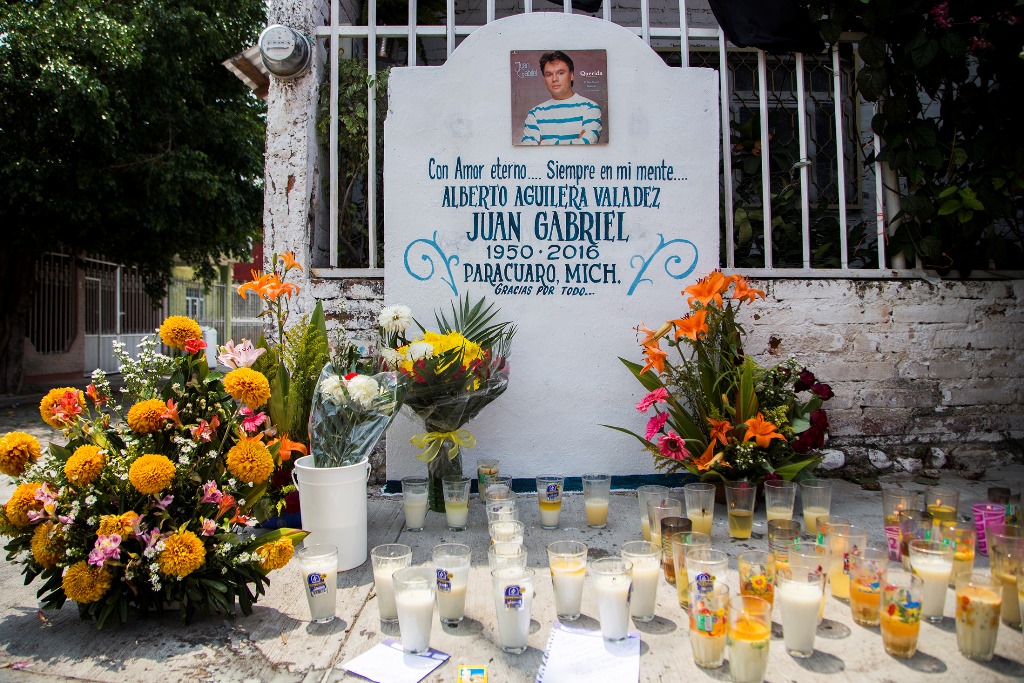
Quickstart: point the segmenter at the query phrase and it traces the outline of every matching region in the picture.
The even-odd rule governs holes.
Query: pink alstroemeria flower
[[[121,536],[117,534],[112,534],[108,536],[99,535],[95,544],[88,557],[88,563],[90,566],[99,567],[109,560],[115,560],[119,558],[120,550]]]
[[[209,519],[201,518],[201,536],[213,536],[217,529],[217,525],[215,521]]]
[[[242,418],[242,429],[248,433],[253,433],[259,430],[260,426],[267,420],[266,414],[262,412],[256,414],[250,407],[244,407],[239,410],[239,414]]]
[[[636,404],[636,408],[639,412],[644,413],[653,405],[665,402],[668,396],[667,388],[661,387],[650,392]]]
[[[218,489],[216,482],[211,480],[202,485],[202,491],[203,495],[200,503],[207,503],[220,504],[224,494]]]
[[[193,440],[200,441],[210,442],[215,435],[220,423],[218,415],[214,415],[209,422],[202,419],[199,420],[197,426],[190,427],[190,432]]]
[[[658,413],[649,420],[646,428],[645,437],[648,441],[658,432],[660,431],[668,419],[668,412],[664,413]]]
[[[163,498],[157,501],[155,504],[156,507],[162,510],[166,510],[167,507],[172,503],[174,499],[174,495],[168,495]]]
[[[262,348],[254,348],[251,342],[244,338],[239,345],[234,345],[233,341],[229,340],[226,345],[220,348],[220,352],[217,357],[220,364],[224,365],[233,369],[237,369],[241,367],[249,367],[266,351]]]

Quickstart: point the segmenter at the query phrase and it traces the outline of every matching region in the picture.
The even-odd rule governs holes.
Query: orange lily
[[[653,368],[659,373],[664,372],[665,362],[668,354],[659,347],[661,346],[655,343],[644,347],[643,355],[647,358],[647,363],[640,373],[645,372]]]
[[[708,447],[700,457],[692,461],[699,471],[706,471],[719,462],[724,455],[724,451],[714,455],[715,442],[712,440]]]
[[[688,305],[692,306],[695,299],[706,307],[711,301],[715,301],[719,308],[722,304],[722,294],[728,287],[732,279],[725,276],[719,271],[714,271],[707,276],[703,278],[693,285],[684,289],[682,294],[689,294],[688,301]]]
[[[716,439],[726,446],[728,442],[728,434],[733,427],[728,420],[716,420],[710,417],[708,420],[712,427],[710,434],[710,438],[713,443]]]
[[[750,419],[744,422],[748,427],[743,439],[744,442],[754,439],[758,447],[764,448],[768,448],[772,439],[781,439],[786,442],[785,437],[776,431],[776,426],[771,422],[764,419],[763,414],[759,412],[756,417]]]
[[[283,254],[279,255],[279,258],[282,262],[284,266],[284,272],[287,272],[293,268],[297,268],[300,270],[304,270],[302,266],[296,262],[293,251],[287,251]]]
[[[706,335],[708,331],[708,327],[705,321],[707,313],[707,310],[699,310],[681,319],[676,319],[671,321],[676,327],[675,339],[677,340],[681,337],[686,336],[696,341],[698,336]]]
[[[288,282],[282,282],[275,273],[271,283],[267,286],[265,299],[273,300],[277,300],[280,296],[285,295],[291,296],[299,293],[299,288],[296,284]]]
[[[644,335],[640,341],[640,345],[646,347],[658,341],[670,328],[669,323],[666,323],[656,330],[652,330],[648,328],[641,322],[637,328],[634,328],[638,333]]]
[[[262,298],[264,297],[263,292],[269,284],[272,278],[276,278],[276,274],[270,273],[260,275],[256,270],[252,270],[251,273],[252,280],[239,286],[237,290],[238,294],[245,300],[247,291],[252,291]]]
[[[742,276],[737,278],[732,297],[734,299],[751,303],[759,296],[765,300],[765,291],[750,287],[747,278]]]
[[[290,440],[287,435],[283,435],[281,438],[271,442],[271,446],[279,441],[280,445],[278,452],[279,460],[283,462],[291,459],[293,452],[300,452],[303,456],[308,454],[307,447],[300,442]]]

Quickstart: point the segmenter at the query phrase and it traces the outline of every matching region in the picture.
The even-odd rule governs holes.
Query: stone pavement
[[[34,586],[26,587],[14,565],[0,563],[0,681],[46,682],[79,680],[131,683],[137,681],[242,681],[323,683],[355,679],[340,666],[387,636],[398,637],[398,627],[381,627],[370,567],[368,563],[339,575],[338,620],[326,625],[311,625],[297,570],[291,567],[271,573],[271,585],[249,618],[207,618],[185,627],[172,614],[133,620],[124,626],[99,631],[90,623],[80,621],[72,602],[58,612],[38,613]],[[528,682],[535,678],[554,617],[552,596],[544,549],[550,541],[567,538],[586,542],[592,558],[615,553],[623,543],[640,537],[635,493],[622,492],[612,495],[610,527],[601,531],[585,527],[582,495],[567,496],[560,530],[543,531],[530,497],[523,496],[529,564],[538,571],[528,652],[518,656],[501,653],[498,645],[486,558],[488,542],[484,512],[474,501],[467,532],[448,532],[442,515],[430,514],[424,532],[406,532],[399,497],[373,495],[369,504],[369,545],[402,542],[413,547],[415,563],[428,562],[430,548],[441,542],[465,542],[474,549],[466,620],[457,628],[443,627],[435,621],[430,643],[453,657],[425,680],[453,682],[458,664],[487,664],[491,682]],[[848,605],[829,597],[813,658],[796,661],[785,653],[780,638],[773,638],[768,673],[769,681],[901,681],[1019,681],[1024,679],[1024,635],[1001,624],[995,659],[986,665],[968,661],[957,652],[953,619],[949,615],[938,625],[922,624],[919,653],[911,660],[898,660],[885,655],[878,630],[854,625]],[[677,602],[675,588],[661,580],[656,619],[641,625],[641,681],[729,680],[728,667],[707,671],[692,664],[687,619]],[[871,540],[883,542],[880,494],[837,479],[832,510],[868,528]],[[967,481],[949,473],[942,482],[961,491],[961,510],[984,498],[987,487],[996,484],[1018,487],[1024,477],[1024,465],[991,468],[981,481]],[[757,511],[753,538],[748,541],[729,540],[722,507],[718,508],[713,536],[714,547],[726,550],[732,558],[745,549],[766,549],[763,511]],[[0,410],[0,429],[30,430],[45,439],[52,435],[31,407]],[[596,608],[588,583],[580,625],[597,629]],[[7,500],[13,487],[2,477],[0,500]],[[734,558],[727,580],[733,590],[738,587]],[[953,593],[948,591],[945,615],[954,614]],[[987,569],[987,558],[979,556],[976,566]],[[904,480],[901,485],[918,489],[920,485]],[[882,483],[896,484],[895,476]]]

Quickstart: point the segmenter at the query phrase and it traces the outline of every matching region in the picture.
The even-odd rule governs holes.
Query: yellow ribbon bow
[[[450,440],[452,444],[448,451],[448,459],[454,459],[459,453],[460,447],[469,448],[475,447],[476,443],[475,437],[466,429],[444,432],[427,432],[411,437],[410,442],[418,448],[425,449],[416,457],[427,464],[437,457],[445,440]]]

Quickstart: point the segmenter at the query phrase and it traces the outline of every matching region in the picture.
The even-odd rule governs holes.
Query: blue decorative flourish
[[[436,272],[434,257],[429,251],[421,255],[420,259],[428,264],[429,272],[425,275],[419,275],[412,270],[409,259],[409,255],[414,246],[420,243],[436,251],[447,272],[447,280],[442,274],[439,278],[451,288],[455,296],[459,295],[452,271],[452,266],[457,266],[460,260],[458,255],[447,256],[437,242],[437,231],[434,231],[431,239],[423,238],[416,239],[409,243],[404,254],[404,264],[409,275],[418,280],[423,281],[430,280]]]
[[[676,280],[684,279],[692,273],[698,263],[698,249],[694,243],[686,239],[678,238],[666,242],[662,233],[658,233],[659,243],[652,253],[646,259],[640,254],[632,256],[630,260],[631,267],[639,269],[627,295],[632,295],[640,283],[645,282],[653,284],[653,280],[644,276],[648,268],[662,250],[676,244],[686,244],[693,248],[693,261],[682,273],[674,273],[669,267],[683,264],[683,258],[677,255],[668,255],[663,266],[667,275]]]

